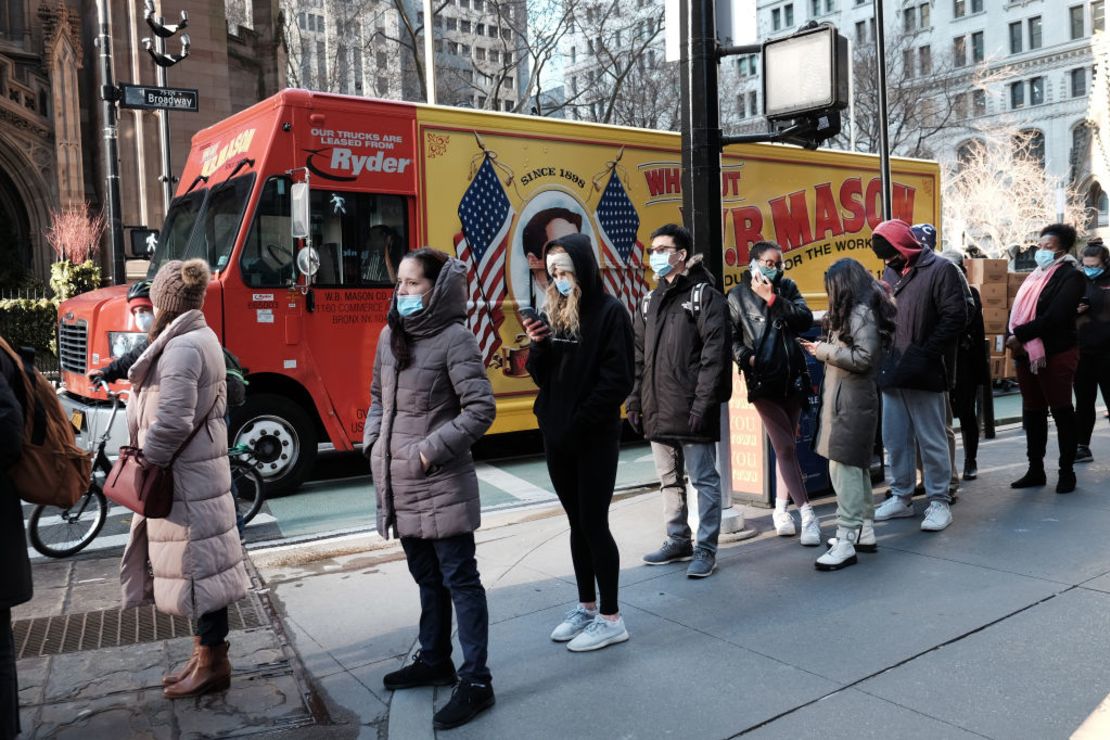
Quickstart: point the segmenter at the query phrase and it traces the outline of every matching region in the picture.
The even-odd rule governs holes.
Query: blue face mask
[[[778,268],[768,267],[764,265],[760,265],[760,270],[765,277],[769,280],[773,282],[778,276],[780,272]]]
[[[399,314],[404,317],[409,317],[423,310],[423,294],[417,295],[397,295],[397,309]]]
[[[554,284],[559,293],[564,296],[569,296],[573,289],[573,284],[568,278],[559,278],[554,281]]]
[[[1093,280],[1097,278],[1103,274],[1104,270],[1103,266],[1084,266],[1083,269],[1087,277]]]
[[[666,252],[662,253],[651,252],[649,258],[649,263],[657,278],[663,278],[673,270],[673,266],[670,263],[671,254]]]
[[[1041,268],[1045,268],[1053,263],[1056,258],[1055,252],[1049,249],[1037,249],[1034,255],[1035,263]]]

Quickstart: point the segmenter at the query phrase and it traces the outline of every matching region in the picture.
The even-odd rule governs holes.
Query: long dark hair
[[[410,365],[412,357],[412,337],[404,330],[401,317],[396,308],[396,301],[394,301],[386,319],[391,332],[390,347],[394,356],[397,369],[402,370]],[[444,253],[429,247],[422,247],[404,256],[403,260],[415,260],[420,264],[424,278],[428,279],[434,287],[444,266],[447,262],[448,256]]]
[[[885,288],[869,274],[862,264],[851,258],[844,258],[834,263],[825,274],[825,287],[830,305],[824,321],[826,333],[838,335],[839,340],[850,348],[855,344],[850,332],[850,316],[856,305],[862,304],[870,308],[877,322],[882,346],[889,347],[894,333],[896,309],[894,302]]]

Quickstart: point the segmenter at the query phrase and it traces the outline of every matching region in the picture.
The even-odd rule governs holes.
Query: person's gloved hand
[[[642,417],[640,413],[635,411],[627,411],[627,419],[632,429],[638,434],[642,434]]]
[[[704,432],[704,418],[700,415],[695,413],[691,413],[688,422],[690,431],[695,434]]]

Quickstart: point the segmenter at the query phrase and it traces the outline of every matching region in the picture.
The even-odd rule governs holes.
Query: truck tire
[[[255,468],[263,478],[265,497],[278,496],[295,491],[308,476],[317,455],[318,436],[314,420],[301,406],[280,395],[263,393],[248,396],[244,405],[233,410],[229,444],[250,446],[257,461]]]

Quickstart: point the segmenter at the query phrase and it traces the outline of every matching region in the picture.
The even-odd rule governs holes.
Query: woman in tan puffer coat
[[[466,265],[426,246],[404,257],[398,269],[398,285],[386,327],[378,341],[371,391],[371,404],[364,431],[364,453],[370,458],[377,498],[378,529],[383,537],[399,536],[413,580],[419,585],[422,609],[419,628],[420,653],[411,664],[383,677],[388,690],[455,684],[456,672],[452,661],[451,614],[454,605],[464,661],[458,672],[459,683],[450,701],[433,718],[437,730],[461,725],[495,703],[487,664],[488,614],[485,592],[476,566],[474,530],[480,525],[479,489],[470,449],[495,420],[495,400],[475,337],[466,324],[468,294]]]
[[[220,343],[201,312],[211,271],[205,260],[175,261],[164,263],[154,279],[150,292],[156,317],[150,333],[150,344],[128,372],[133,389],[127,412],[130,436],[151,463],[166,467],[195,427],[200,429],[173,462],[174,502],[170,515],[162,520],[133,516],[130,539],[121,563],[124,608],[152,602],[162,612],[198,620],[193,654],[183,671],[163,677],[165,697],[174,699],[227,689],[231,671],[227,657],[228,605],[245,597],[248,584],[237,527],[227,452],[225,363]]]

